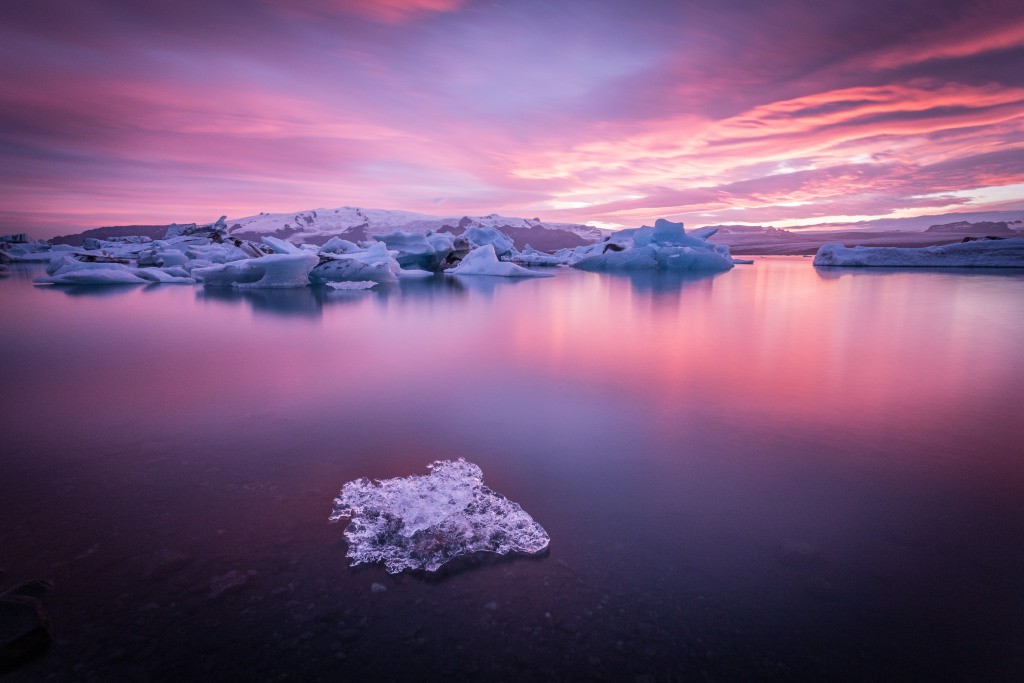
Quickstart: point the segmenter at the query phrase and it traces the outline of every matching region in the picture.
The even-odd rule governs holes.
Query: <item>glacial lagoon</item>
[[[1024,668],[1024,443],[1024,270],[814,269],[809,258],[767,257],[718,275],[605,274],[555,268],[553,278],[520,280],[440,276],[355,291],[320,288],[239,291],[189,286],[52,287],[32,284],[41,267],[12,266],[0,281],[0,398],[4,423],[0,491],[0,589],[37,577],[54,581],[44,603],[57,635],[47,654],[12,673],[8,680],[424,680],[432,678],[510,680],[1015,680]],[[425,475],[428,463],[461,457],[480,466],[488,486],[520,504],[551,535],[547,552],[534,556],[476,556],[435,573],[388,574],[381,565],[349,566],[341,523],[327,522],[340,487],[347,481]]]

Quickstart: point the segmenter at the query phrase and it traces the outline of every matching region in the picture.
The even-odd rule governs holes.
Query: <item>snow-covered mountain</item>
[[[244,239],[257,240],[264,235],[270,235],[297,243],[302,242],[321,245],[335,235],[354,242],[399,230],[424,233],[428,231],[460,234],[470,227],[494,227],[509,235],[519,250],[528,245],[544,251],[589,244],[603,238],[603,233],[597,228],[579,224],[542,222],[538,219],[523,219],[492,214],[478,217],[442,217],[404,211],[339,207],[341,208],[308,210],[292,213],[261,213],[257,215],[226,220],[229,234]]]

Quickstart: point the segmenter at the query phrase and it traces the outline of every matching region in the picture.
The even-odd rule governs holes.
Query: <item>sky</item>
[[[452,216],[490,214],[587,223],[607,228],[634,227],[662,216],[694,226],[728,222],[786,227],[955,212],[1024,209],[1024,12],[1019,1],[897,0],[540,1],[422,0],[5,0],[0,5],[0,230],[46,237],[103,225],[184,222],[350,205]]]

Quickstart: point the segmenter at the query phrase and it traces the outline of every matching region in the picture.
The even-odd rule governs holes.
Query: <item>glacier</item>
[[[839,243],[828,243],[818,249],[813,262],[814,266],[897,267],[1024,267],[1024,237],[1003,239],[979,240],[928,247],[846,247]]]
[[[550,539],[546,531],[518,504],[484,486],[482,469],[460,457],[456,460],[435,461],[428,466],[429,474],[381,480],[362,478],[345,483],[335,501],[329,521],[336,522],[344,518],[351,519],[343,535],[349,546],[346,556],[352,559],[351,566],[383,561],[386,571],[393,574],[408,570],[436,571],[446,563],[458,557],[479,552],[537,555],[548,547]]]

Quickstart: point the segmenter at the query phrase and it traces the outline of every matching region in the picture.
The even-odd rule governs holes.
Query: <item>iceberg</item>
[[[658,219],[653,227],[645,226],[635,229],[621,231],[605,242],[576,249],[569,262],[579,269],[605,271],[630,270],[665,270],[689,272],[719,272],[731,269],[734,264],[727,246],[708,242],[706,238],[714,234],[714,229],[704,229],[688,235],[682,223]]]
[[[456,251],[466,252],[469,248],[464,239],[450,235],[430,232],[425,234],[405,231],[395,231],[390,233],[376,236],[377,243],[384,243],[388,249],[396,253],[395,258],[402,268],[436,271],[442,268]]]
[[[566,264],[571,256],[572,251],[568,249],[561,249],[551,254],[540,251],[526,245],[523,251],[518,253],[513,254],[510,260],[515,263],[525,266],[557,266]]]
[[[460,275],[516,277],[552,277],[553,273],[546,273],[530,270],[512,263],[499,261],[496,255],[494,245],[487,244],[473,250],[461,260],[459,264],[446,272],[453,275]]]
[[[838,243],[828,243],[818,249],[813,262],[814,266],[893,267],[1024,267],[1024,237],[1003,239],[979,240],[927,247],[847,247]]]
[[[308,286],[310,282],[310,272],[319,262],[318,255],[305,251],[296,249],[297,253],[275,253],[252,259],[240,260],[203,267],[196,267],[191,270],[192,276],[207,286],[232,286],[240,288],[287,288]]]
[[[349,545],[347,556],[352,559],[351,567],[366,563],[384,562],[387,572],[395,574],[407,569],[434,571],[455,558],[477,552],[537,554],[546,549],[550,540],[547,531],[516,503],[484,486],[482,472],[478,466],[461,458],[455,461],[436,461],[429,466],[430,474],[376,481],[363,478],[344,483],[329,519],[332,523],[346,517],[351,520],[343,534]]]
[[[158,283],[195,284],[195,280],[179,267],[159,268],[144,267],[140,268],[112,262],[81,262],[66,253],[51,259],[46,268],[47,276],[35,277],[34,282],[42,284],[107,285]]]
[[[378,283],[374,281],[344,281],[342,282],[326,282],[325,284],[329,287],[336,290],[351,290],[356,291],[369,289],[377,285]]]
[[[317,264],[310,273],[310,280],[315,284],[323,284],[329,282],[352,281],[372,281],[382,283],[389,283],[397,281],[401,268],[392,251],[391,252],[381,241],[362,251],[346,253],[342,255],[326,255],[322,253]]]
[[[320,249],[321,253],[338,254],[343,254],[361,251],[363,249],[353,242],[334,236],[325,242]]]
[[[500,258],[512,255],[514,251],[514,244],[512,239],[507,235],[496,228],[492,227],[473,226],[465,230],[462,236],[468,240],[471,246],[476,247],[481,247],[487,245],[491,245],[496,255]]]

